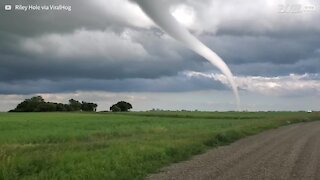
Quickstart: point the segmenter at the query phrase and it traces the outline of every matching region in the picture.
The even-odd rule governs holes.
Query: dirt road
[[[320,122],[311,122],[309,123],[304,123],[287,126],[267,131],[238,141],[230,145],[213,149],[201,155],[196,156],[188,161],[182,162],[163,169],[161,173],[152,175],[147,178],[148,179],[192,180],[210,179],[225,180],[245,179],[258,180],[268,180],[272,179],[277,180],[283,179],[290,180],[298,180],[320,179]]]

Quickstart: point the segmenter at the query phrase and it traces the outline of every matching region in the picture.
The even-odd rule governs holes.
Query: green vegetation
[[[19,103],[15,109],[8,111],[11,112],[55,112],[76,111],[84,111],[89,112],[96,111],[98,105],[94,103],[90,103],[82,101],[82,103],[76,100],[72,99],[69,100],[69,104],[56,103],[52,102],[45,102],[45,100],[40,96],[36,96],[29,99],[25,99],[23,102]]]
[[[115,112],[126,112],[131,109],[132,109],[132,105],[130,103],[123,101],[121,101],[115,104],[110,107],[110,111]]]
[[[263,130],[297,122],[319,120],[320,114],[299,112],[293,113],[286,112],[278,113],[247,113],[227,112],[223,113],[207,112],[174,112],[108,113],[82,113],[0,113],[0,179],[124,179],[143,179],[148,173],[155,172],[160,168],[171,163],[187,159],[192,155],[201,153],[211,147],[229,143],[243,137],[257,133]]]

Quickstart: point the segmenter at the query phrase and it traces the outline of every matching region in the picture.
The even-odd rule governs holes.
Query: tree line
[[[36,96],[29,99],[25,99],[23,102],[19,103],[15,109],[8,111],[11,112],[55,112],[57,111],[61,112],[74,111],[83,111],[92,112],[96,111],[97,107],[97,104],[89,102],[86,102],[82,101],[82,102],[72,99],[69,100],[69,104],[58,103],[52,102],[45,102],[45,100],[40,96]]]
[[[8,111],[11,112],[65,112],[78,111],[95,112],[97,109],[97,104],[89,102],[80,101],[72,99],[70,99],[68,104],[59,103],[51,102],[47,102],[40,96],[36,96],[29,99],[26,99],[22,102],[17,105],[15,109]],[[120,101],[110,107],[110,111],[115,112],[126,112],[132,109],[132,105],[129,103],[124,101]]]

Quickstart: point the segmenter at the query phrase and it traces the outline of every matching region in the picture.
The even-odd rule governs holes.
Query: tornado
[[[151,19],[165,32],[173,38],[180,42],[192,50],[196,53],[208,60],[211,64],[215,66],[226,76],[234,94],[238,111],[240,108],[240,99],[238,93],[237,85],[235,84],[233,75],[226,63],[214,52],[194,36],[185,28],[180,24],[177,21],[170,13],[169,8],[163,0],[131,0],[137,3],[146,15]]]

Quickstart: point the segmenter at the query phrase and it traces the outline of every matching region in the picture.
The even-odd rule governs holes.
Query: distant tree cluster
[[[130,109],[132,109],[132,105],[130,103],[123,101],[121,101],[115,104],[110,107],[110,111],[115,112],[126,112]]]
[[[53,112],[60,111],[58,112],[71,111],[86,111],[90,112],[96,111],[97,108],[97,104],[93,103],[85,102],[84,101],[80,102],[76,100],[72,99],[69,100],[69,104],[58,103],[50,102],[45,102],[45,100],[40,96],[36,96],[29,99],[25,99],[24,101],[19,104],[18,104],[16,108],[12,110],[9,111],[12,112]]]

